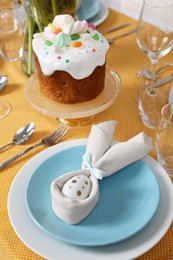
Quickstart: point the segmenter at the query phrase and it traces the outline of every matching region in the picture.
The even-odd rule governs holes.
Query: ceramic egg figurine
[[[84,175],[78,175],[69,179],[64,185],[62,189],[62,194],[67,197],[72,199],[79,200],[83,200],[87,198],[89,196],[91,188],[91,183],[90,178]]]

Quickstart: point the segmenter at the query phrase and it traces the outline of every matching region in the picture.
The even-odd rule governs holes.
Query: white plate
[[[38,226],[50,235],[62,241],[77,245],[86,246],[101,246],[119,242],[131,237],[143,229],[151,220],[157,209],[159,202],[160,195],[159,186],[155,176],[146,163],[140,160],[131,164],[110,177],[99,182],[99,200],[96,206],[88,216],[82,221],[76,225],[69,225],[58,218],[54,213],[51,206],[51,195],[50,188],[52,181],[66,173],[81,169],[82,159],[86,149],[86,145],[78,146],[59,151],[55,154],[42,162],[42,164],[35,168],[27,184],[25,197],[26,207],[31,217]]]
[[[8,211],[10,220],[13,227],[18,236],[28,247],[39,255],[45,258],[54,260],[59,258],[60,255],[62,260],[67,260],[72,256],[77,259],[88,260],[88,259],[95,260],[105,260],[105,253],[107,260],[112,260],[116,259],[121,260],[126,260],[135,258],[143,254],[149,250],[160,241],[160,240],[165,234],[170,226],[173,219],[173,188],[172,183],[166,172],[164,170],[154,159],[149,156],[145,157],[145,162],[147,163],[154,173],[160,186],[160,202],[156,213],[151,221],[141,232],[129,239],[112,245],[100,247],[88,247],[74,246],[61,242],[55,238],[52,237],[43,232],[32,220],[27,212],[25,205],[24,196],[27,183],[34,169],[40,165],[43,161],[57,152],[74,146],[86,144],[87,139],[80,139],[62,143],[47,149],[40,153],[32,159],[19,171],[14,180],[10,189],[8,200]]]
[[[88,23],[92,23],[96,26],[97,26],[104,22],[108,16],[109,12],[109,9],[102,3],[100,3],[100,9],[96,16],[92,17],[91,19],[87,20]]]

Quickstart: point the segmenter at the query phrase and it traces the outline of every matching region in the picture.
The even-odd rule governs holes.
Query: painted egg
[[[91,188],[91,182],[89,178],[85,175],[78,175],[69,179],[64,185],[62,189],[62,194],[67,197],[72,199],[79,200],[83,200],[87,198],[89,196]]]

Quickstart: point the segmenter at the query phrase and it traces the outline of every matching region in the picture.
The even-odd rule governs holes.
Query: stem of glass
[[[148,91],[149,95],[155,95],[156,94],[155,89],[155,77],[156,65],[158,61],[159,60],[151,59],[151,83],[149,89],[148,87]]]

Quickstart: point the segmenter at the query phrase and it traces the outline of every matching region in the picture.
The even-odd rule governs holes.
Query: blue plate
[[[115,243],[126,239],[134,235],[142,229],[152,218],[157,208],[159,201],[159,186],[153,173],[146,163],[140,160],[123,169],[111,176],[99,181],[100,195],[98,203],[92,212],[81,222],[75,225],[70,225],[65,223],[54,214],[51,205],[51,198],[50,187],[53,180],[59,176],[70,171],[81,169],[82,157],[86,148],[83,144],[78,147],[76,143],[74,146],[63,150],[55,153],[42,162],[34,171],[27,184],[25,195],[25,204],[28,212],[35,223],[48,234],[55,237],[60,240],[73,244],[87,246],[98,246]]]
[[[79,20],[88,20],[95,16],[99,12],[100,8],[100,4],[99,1],[95,0],[82,0],[82,3],[78,11],[77,12],[77,13]]]

